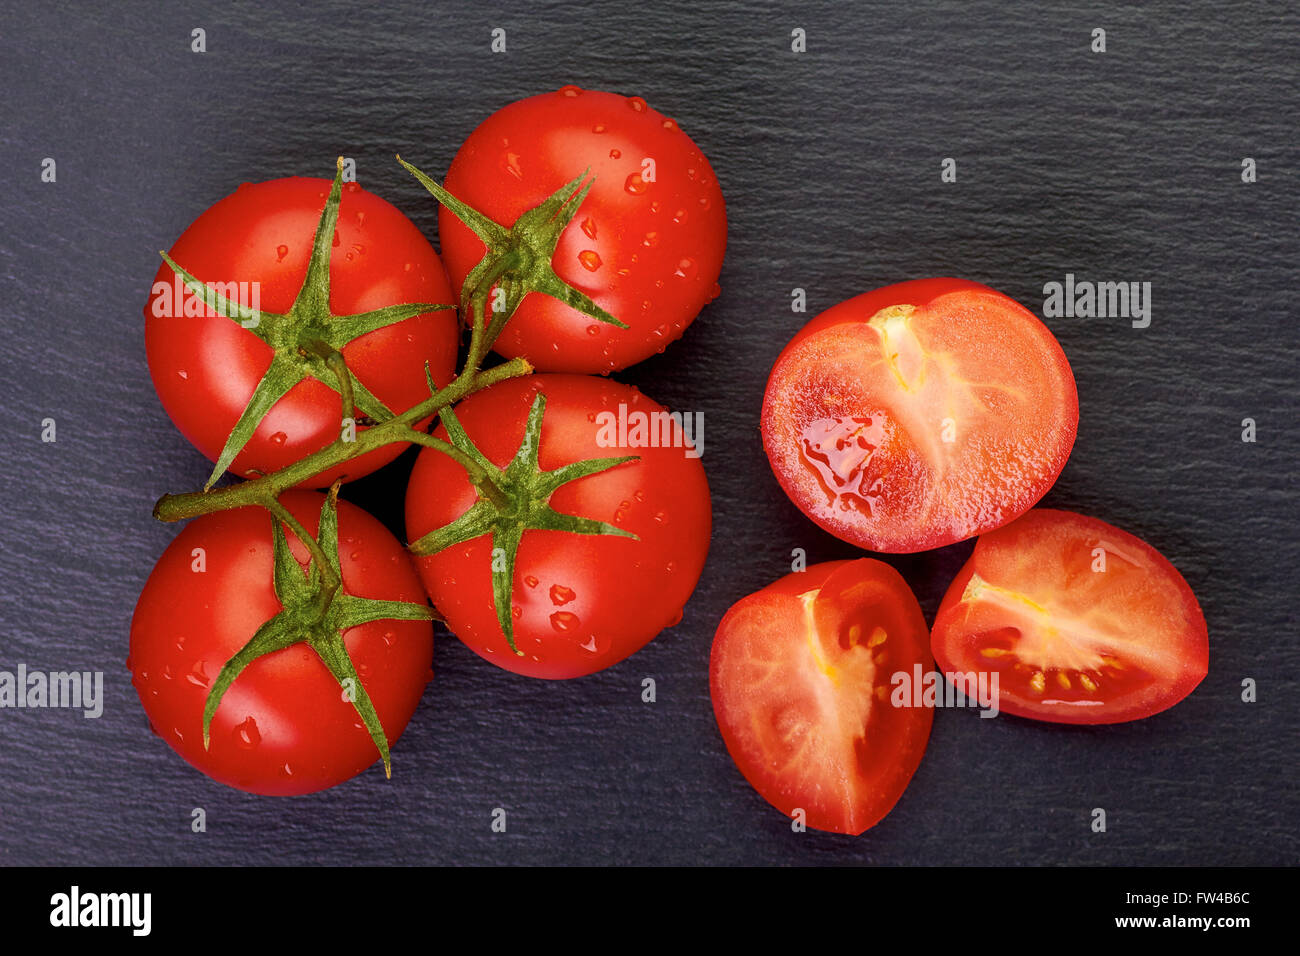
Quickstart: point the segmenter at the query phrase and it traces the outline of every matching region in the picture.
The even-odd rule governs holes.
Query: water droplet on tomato
[[[589,271],[593,272],[598,270],[603,263],[600,257],[594,250],[585,250],[579,253],[578,258],[579,262]]]
[[[645,498],[645,494],[644,491],[637,489],[633,494],[633,498],[638,502],[644,502]]]
[[[679,608],[676,612],[674,616],[666,626],[669,627],[674,627],[682,621],[683,617],[683,609]]]
[[[881,489],[878,478],[869,480],[868,469],[875,451],[885,439],[885,423],[882,415],[869,416],[836,416],[817,419],[804,426],[801,432],[800,458],[806,469],[816,477],[827,498],[827,504],[838,504],[841,511],[858,510],[869,515]]]
[[[204,661],[197,661],[186,676],[186,680],[190,683],[199,687],[206,688],[209,684],[209,679],[206,673]]]
[[[579,96],[582,92],[581,88],[571,84],[560,87],[559,93],[565,97],[572,98]]]
[[[276,250],[277,254],[277,262],[282,262],[286,257],[289,251],[288,245],[283,244],[278,245]]]
[[[292,777],[293,771],[290,764],[286,762],[281,769],[281,775],[288,777]]]
[[[645,247],[651,248],[657,245],[659,240],[659,237],[657,232],[652,231],[645,234],[642,243]]]
[[[572,589],[568,587],[556,584],[551,587],[549,591],[550,598],[555,605],[562,605],[572,602],[576,597],[576,592]]]
[[[365,217],[365,212],[359,211],[356,215],[357,222],[358,226],[364,225]]]
[[[341,244],[341,240],[336,230],[332,238],[332,246],[337,247]]]
[[[696,265],[693,259],[687,257],[679,260],[676,271],[674,273],[674,277],[679,278],[692,278],[696,269]]]
[[[412,263],[406,262],[403,266],[403,272],[410,272],[412,269]]]
[[[342,189],[350,193],[354,193],[359,191],[360,187],[358,183],[354,181],[343,183]]]
[[[644,99],[638,96],[628,97],[626,101],[628,106],[635,111],[640,112],[644,112],[647,107],[647,105]]]
[[[652,201],[650,209],[652,213],[658,213],[661,208],[661,203],[658,201]]]
[[[164,664],[162,675],[165,680],[171,680],[173,676],[171,670],[170,665]]]
[[[622,157],[621,150],[616,148],[612,148],[609,153],[610,158],[616,160]]]
[[[607,131],[607,127],[603,124],[595,124],[592,128],[592,132],[597,134],[601,134]]]
[[[383,634],[383,638],[385,645],[389,647],[393,646],[396,637],[395,633],[391,631],[388,631]]]
[[[688,212],[684,209],[677,209],[671,220],[676,224],[680,224],[686,221],[688,217]]]
[[[588,216],[582,220],[581,227],[584,233],[590,238],[594,240],[597,238],[597,227],[592,217]]]
[[[178,377],[183,380],[188,380],[188,372],[183,369],[179,369],[177,372]]]
[[[577,615],[566,611],[559,611],[551,613],[549,620],[552,626],[557,632],[566,633],[576,629],[580,626],[580,620]]]
[[[539,580],[536,576],[528,575],[523,578],[523,583],[530,588],[534,588],[538,586]]]
[[[663,512],[658,512],[653,515],[652,520],[658,524],[664,524],[667,520],[666,514]]]
[[[524,177],[520,163],[520,157],[518,153],[508,151],[501,157],[501,163],[502,169],[517,180],[522,181]]]
[[[261,743],[261,735],[253,717],[249,716],[245,720],[235,727],[232,735],[237,746],[242,749],[249,750],[253,749]]]
[[[594,337],[599,335],[601,330],[599,324],[593,324],[586,327],[587,334]]]
[[[270,441],[274,444],[281,445],[285,443],[287,439],[287,434],[283,432],[276,432],[270,437]]]
[[[625,190],[629,193],[635,195],[643,194],[648,189],[649,185],[641,176],[639,171],[629,174],[625,182]]]
[[[678,129],[677,125],[673,119],[666,117],[662,124],[663,128],[672,131],[674,131]]]
[[[512,605],[512,617],[516,620],[521,619],[522,615],[522,607],[518,605]]]

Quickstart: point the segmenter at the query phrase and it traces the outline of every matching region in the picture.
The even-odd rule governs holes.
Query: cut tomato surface
[[[860,547],[883,552],[914,552],[943,546],[1003,525],[1032,507],[1053,484],[1069,456],[1078,426],[1078,401],[1073,375],[1064,353],[1046,326],[1016,301],[983,285],[959,279],[926,279],[892,285],[843,302],[816,317],[784,348],[769,377],[762,412],[762,436],[771,467],[788,496],[806,515],[829,532]]]
[[[919,764],[928,740],[933,714],[929,707],[895,707],[890,702],[892,674],[932,668],[926,625],[918,603],[902,577],[888,565],[872,559],[823,563],[787,576],[735,604],[720,623],[713,643],[710,672],[711,694],[719,727],[729,752],[741,772],[760,795],[788,817],[803,809],[808,827],[857,835],[880,821],[898,801]]]
[[[1169,708],[1189,694],[1208,673],[1207,626],[1193,592],[1174,566],[1147,543],[1098,519],[1063,511],[1036,508],[1011,524],[980,537],[970,560],[957,576],[941,604],[932,633],[933,652],[943,672],[992,671],[999,673],[999,709],[1024,717],[1068,723],[1098,724],[1135,720]]]

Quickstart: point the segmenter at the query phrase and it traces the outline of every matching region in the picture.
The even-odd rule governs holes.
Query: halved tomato
[[[933,714],[930,707],[895,707],[891,702],[891,675],[932,669],[926,624],[916,599],[901,576],[886,563],[865,559],[824,563],[787,576],[736,603],[725,615],[716,632],[711,655],[710,684],[715,714],[728,751],[744,776],[762,797],[788,817],[803,809],[808,827],[858,835],[881,820],[898,801],[919,764],[928,740]]]
[[[1068,360],[1046,326],[1016,301],[983,285],[959,279],[924,279],[892,285],[843,302],[813,319],[783,350],[769,376],[762,413],[762,436],[771,467],[788,496],[809,518],[834,535],[863,548],[884,552],[914,552],[944,546],[1005,524],[1032,507],[1053,484],[1071,452],[1078,424],[1077,392]]]
[[[934,622],[931,647],[943,672],[991,671],[998,673],[1000,709],[1019,716],[1065,723],[1094,724],[1122,722],[1149,716],[1179,703],[1208,673],[1208,628],[1193,592],[1174,566],[1147,543],[1098,519],[1063,511],[1036,508],[1007,526],[981,536],[972,555],[950,586]]]

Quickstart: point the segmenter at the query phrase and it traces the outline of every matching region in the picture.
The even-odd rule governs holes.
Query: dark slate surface
[[[103,669],[108,703],[99,721],[66,711],[0,711],[0,861],[7,863],[738,863],[1271,864],[1296,862],[1297,537],[1295,532],[1296,18],[1273,3],[1188,6],[1165,1],[1079,14],[1068,4],[907,4],[908,13],[864,6],[674,3],[415,4],[110,5],[101,10],[6,4],[1,49],[4,172],[0,368],[5,380],[0,668]],[[716,527],[709,564],[683,622],[624,664],[579,682],[533,682],[490,667],[448,637],[436,648],[437,677],[396,752],[391,784],[377,767],[335,790],[298,799],[261,799],[211,784],[151,735],[123,664],[133,601],[174,529],[148,517],[157,495],[198,486],[208,468],[163,415],[145,370],[140,312],[157,257],[201,210],[245,180],[329,173],[335,154],[356,156],[362,183],[396,203],[433,237],[435,205],[390,158],[398,151],[439,175],[474,124],[507,101],[570,83],[641,95],[688,131],[713,160],[729,204],[730,242],[720,297],[667,353],[618,376],[674,408],[704,412]],[[1153,283],[1153,325],[1138,331],[1121,319],[1051,319],[1077,377],[1083,414],[1074,457],[1044,503],[1096,514],[1153,542],[1181,569],[1199,596],[1211,628],[1211,674],[1190,700],[1146,722],[1089,731],[940,711],[926,758],[897,810],[861,839],[796,833],[747,786],[725,753],[708,704],[707,661],[713,628],[730,603],[785,572],[793,546],[821,561],[855,554],[802,519],[770,478],[755,429],[765,372],[804,317],[790,314],[790,289],[807,288],[812,313],[881,283],[948,273],[988,282],[1039,312],[1043,285],[1067,274]],[[930,616],[969,544],[897,559]],[[406,461],[348,494],[389,520],[397,518]],[[488,54],[490,27],[508,28],[508,55]],[[958,183],[939,183],[940,159],[958,159]],[[189,53],[189,31],[207,29],[208,54]],[[44,156],[58,159],[58,184],[38,181]],[[1238,701],[1243,677],[1259,681],[1259,703]],[[1109,832],[1089,832],[1091,808],[1107,808]],[[509,832],[490,833],[492,808],[509,810]],[[658,680],[658,703],[639,702],[642,677]],[[807,29],[808,53],[789,52],[791,28]],[[58,419],[58,443],[39,442],[43,417]],[[208,833],[189,832],[192,808],[207,809]],[[1258,160],[1258,183],[1241,183],[1241,158]],[[1088,51],[1092,28],[1107,29],[1107,53]],[[1245,416],[1258,420],[1258,443],[1239,440]]]

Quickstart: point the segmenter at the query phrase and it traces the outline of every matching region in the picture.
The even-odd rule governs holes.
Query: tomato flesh
[[[1140,539],[1097,519],[1062,511],[1034,509],[1013,523],[981,536],[971,557],[951,585],[936,617],[932,637],[934,654],[942,671],[996,671],[999,679],[999,708],[1020,716],[1066,723],[1097,724],[1139,719],[1169,708],[1189,694],[1208,672],[1208,638],[1205,620],[1189,586],[1169,561]]]
[[[1077,394],[1068,362],[1049,330],[1017,302],[982,285],[953,278],[903,282],[848,300],[816,317],[787,345],[772,369],[764,399],[761,433],[772,470],[793,502],[823,529],[861,547],[882,552],[912,552],[944,546],[1008,522],[1032,506],[1054,483],[1071,451],[1078,422]]]
[[[790,575],[735,604],[719,624],[712,650],[709,680],[716,717],[728,751],[744,776],[767,801],[789,817],[803,810],[808,827],[857,835],[881,820],[901,797],[924,753],[933,717],[930,707],[896,707],[890,702],[892,674],[932,668],[927,629],[918,603],[899,574],[881,561],[864,559],[820,564]]]

